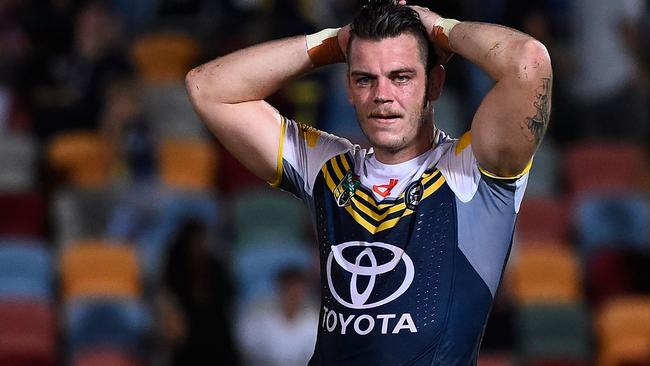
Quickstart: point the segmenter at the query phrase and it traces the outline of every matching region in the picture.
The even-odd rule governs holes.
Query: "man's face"
[[[431,116],[426,97],[427,78],[416,38],[409,34],[403,34],[397,37],[377,41],[354,38],[350,47],[348,81],[348,96],[355,109],[362,130],[375,149],[393,153],[411,149],[416,150],[426,145],[430,146],[433,127]]]

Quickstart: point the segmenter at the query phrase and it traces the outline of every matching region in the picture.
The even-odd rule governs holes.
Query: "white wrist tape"
[[[337,37],[340,28],[328,28],[320,31],[316,33],[307,35],[306,40],[308,50],[323,44],[324,41],[329,38]]]
[[[306,36],[306,42],[308,55],[314,66],[316,67],[345,61],[345,57],[343,52],[340,47],[338,40],[338,33],[341,28],[328,28],[316,33],[312,34]]]
[[[440,27],[445,36],[448,38],[451,31],[456,25],[460,23],[458,20],[449,18],[441,18],[435,23],[434,27]]]

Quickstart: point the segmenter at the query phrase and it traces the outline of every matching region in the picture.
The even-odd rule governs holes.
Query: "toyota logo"
[[[377,307],[388,303],[394,300],[403,294],[410,286],[414,278],[414,266],[412,261],[408,255],[400,248],[396,246],[379,242],[370,243],[361,241],[353,241],[331,246],[331,252],[327,261],[327,275],[328,283],[331,293],[339,303],[349,308],[356,309],[367,309]],[[371,303],[367,303],[374,289],[376,278],[377,276],[388,272],[394,269],[403,260],[406,269],[403,281],[397,290],[389,296],[377,301]],[[342,269],[352,274],[349,285],[350,297],[351,302],[344,300],[335,289],[332,278],[332,266],[334,262]],[[387,263],[379,264],[373,251],[378,249],[390,251],[393,255],[391,260]],[[353,263],[344,258],[343,253],[348,247],[366,247],[356,257]],[[359,292],[357,284],[359,280],[359,276],[366,276],[370,278],[364,292]],[[369,266],[361,265],[361,261],[365,258],[370,262]]]

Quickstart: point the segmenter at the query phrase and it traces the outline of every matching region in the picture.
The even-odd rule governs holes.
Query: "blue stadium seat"
[[[45,245],[41,242],[28,239],[22,239],[0,238],[0,299],[6,299],[33,300],[47,302],[52,299],[52,261],[51,254]]]
[[[309,250],[309,246],[301,242],[261,242],[250,246],[236,248],[233,253],[232,260],[232,267],[236,289],[238,296],[238,301],[242,306],[252,301],[265,298],[273,294],[276,288],[276,275],[284,268],[288,266],[294,266],[306,269],[312,264],[314,258]]]
[[[148,333],[152,326],[152,316],[146,306],[141,301],[124,299],[118,300],[98,300],[85,299],[66,303],[64,325],[65,339],[71,354],[90,349],[101,348],[121,349],[135,354],[142,350],[146,343]]]
[[[586,194],[576,204],[574,214],[577,239],[584,255],[587,256],[596,249],[603,247],[623,247],[644,249],[647,245],[650,232],[650,207],[647,199],[644,194],[631,191],[627,193],[611,194]]]

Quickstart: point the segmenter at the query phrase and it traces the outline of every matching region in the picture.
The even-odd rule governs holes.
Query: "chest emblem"
[[[336,202],[339,207],[344,207],[350,205],[351,199],[360,184],[359,177],[353,174],[353,171],[350,169],[341,181],[336,187],[333,192]]]
[[[410,184],[407,188],[404,195],[404,200],[406,208],[413,211],[417,209],[417,207],[422,199],[424,191],[423,186],[420,180],[419,180]]]

